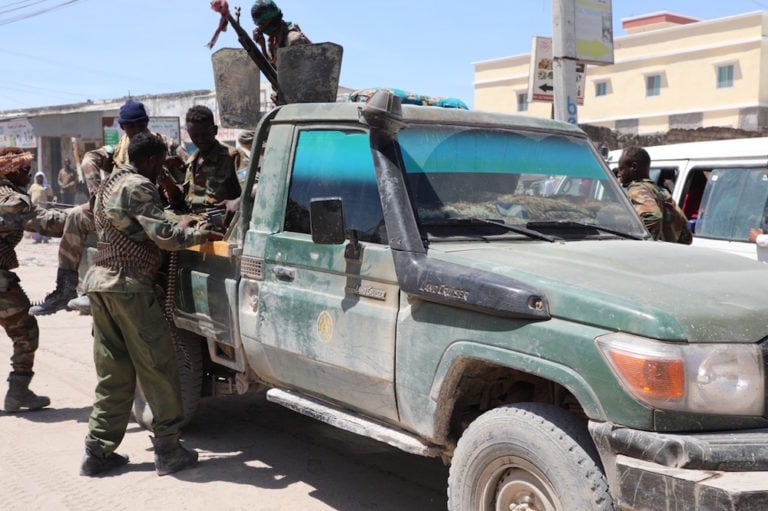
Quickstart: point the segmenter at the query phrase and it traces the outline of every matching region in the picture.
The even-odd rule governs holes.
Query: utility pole
[[[552,0],[553,24],[553,55],[554,119],[578,125],[577,89],[577,58],[575,17],[575,0]]]

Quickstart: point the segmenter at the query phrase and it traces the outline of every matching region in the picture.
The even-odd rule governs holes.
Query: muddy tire
[[[176,357],[178,365],[184,417],[183,426],[187,425],[193,418],[198,408],[201,399],[202,389],[203,363],[203,338],[193,333],[179,330],[178,338],[184,349],[176,349]],[[152,431],[153,413],[137,380],[133,406],[133,417],[138,424],[147,430]]]
[[[590,437],[583,423],[564,410],[550,405],[534,403],[524,403],[494,409],[482,415],[467,428],[458,443],[449,471],[448,508],[453,511],[475,510],[486,511],[501,509],[526,509],[540,511],[605,511],[614,509],[604,474]]]

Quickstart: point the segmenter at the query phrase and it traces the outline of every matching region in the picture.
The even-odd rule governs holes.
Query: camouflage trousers
[[[36,319],[28,314],[31,303],[19,284],[19,280],[15,273],[7,270],[0,270],[0,325],[4,328],[6,333],[13,343],[13,353],[11,359],[12,371],[20,373],[27,373],[32,372],[35,352],[38,348],[39,338],[39,331]]]
[[[183,413],[177,363],[169,328],[163,315],[163,310],[154,293],[89,292],[93,320],[94,358],[97,376],[96,397],[90,417],[88,437],[99,440],[106,454],[113,452],[122,441],[129,421],[135,391],[136,379],[140,382],[147,401],[153,413],[152,429],[157,438],[178,433],[183,417]]]
[[[77,271],[79,267],[85,247],[86,239],[90,233],[95,231],[95,226],[93,214],[88,205],[81,205],[70,209],[68,213],[65,221],[59,249],[59,268],[61,269]]]

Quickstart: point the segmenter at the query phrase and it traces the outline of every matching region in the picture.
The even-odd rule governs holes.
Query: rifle
[[[78,206],[78,204],[69,204],[57,202],[49,201],[41,201],[40,204],[49,207],[57,209],[65,209],[72,208]]]
[[[275,92],[280,96],[280,89],[275,68],[266,58],[256,45],[249,35],[239,23],[240,11],[240,7],[236,7],[236,17],[231,14],[225,1],[218,4],[212,2],[212,6],[213,10],[220,13],[234,29],[237,34],[239,42],[254,62],[270,83]],[[216,36],[209,44],[209,48],[213,46]]]
[[[77,137],[71,137],[71,143],[77,171],[78,181],[79,184],[84,184],[85,182],[84,176],[81,165],[81,160],[79,148],[78,141]]]
[[[219,206],[211,206],[205,208],[201,213],[203,221],[209,225],[211,230],[222,232],[222,233],[226,231],[226,214],[227,216],[226,208]]]

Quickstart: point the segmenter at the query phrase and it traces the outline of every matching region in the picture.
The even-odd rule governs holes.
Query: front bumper
[[[768,429],[729,432],[725,433],[670,434],[641,431],[604,423],[590,422],[589,428],[603,462],[615,503],[624,510],[661,510],[768,511]]]

